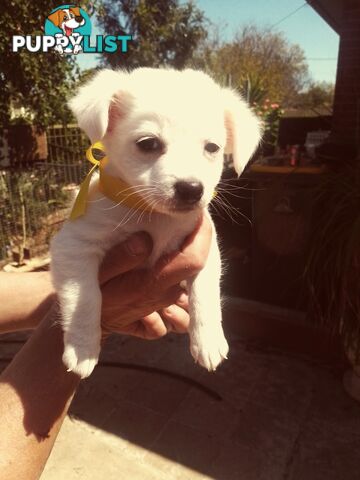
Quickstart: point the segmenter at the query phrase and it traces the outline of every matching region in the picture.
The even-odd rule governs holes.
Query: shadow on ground
[[[102,361],[147,366],[146,371],[110,366],[99,366],[91,377],[82,383],[70,409],[70,416],[91,426],[83,432],[83,450],[79,459],[70,448],[62,453],[73,461],[73,472],[70,478],[89,478],[83,469],[84,463],[90,466],[95,455],[103,471],[93,478],[167,479],[268,480],[358,480],[360,468],[360,406],[344,394],[341,382],[341,370],[322,364],[315,364],[306,358],[295,358],[280,351],[275,352],[242,341],[235,335],[230,335],[231,353],[228,360],[212,375],[193,364],[188,348],[187,336],[170,335],[158,342],[147,342],[132,338],[112,337],[103,353]],[[86,451],[86,436],[93,434],[100,442],[101,438],[99,431],[109,433],[105,444],[116,446],[107,461],[116,456],[118,465],[112,474],[96,447],[92,454]],[[191,379],[193,384],[176,377],[165,376],[151,368],[175,373]],[[57,461],[55,478],[60,480],[63,461]],[[52,478],[44,473],[44,480]]]
[[[150,342],[128,337],[112,336],[102,354],[102,361],[106,366],[98,366],[92,376],[81,383],[61,432],[42,476],[42,480],[119,480],[202,480],[358,480],[360,468],[360,406],[345,394],[342,387],[342,367],[313,361],[308,357],[295,355],[248,342],[233,333],[228,335],[231,352],[227,361],[214,373],[208,373],[193,363],[189,352],[187,336],[170,335],[158,341]],[[1,343],[1,356],[11,356],[14,352],[14,345]]]

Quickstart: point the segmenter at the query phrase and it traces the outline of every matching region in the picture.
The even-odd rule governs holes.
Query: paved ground
[[[83,479],[170,480],[194,480],[208,478],[222,480],[360,480],[360,406],[343,392],[340,373],[324,365],[315,365],[305,358],[296,358],[244,343],[235,336],[230,337],[231,353],[228,361],[214,374],[207,373],[193,363],[188,350],[187,337],[172,335],[157,342],[145,342],[136,339],[113,337],[102,357],[105,362],[122,362],[148,367],[145,371],[113,366],[99,366],[90,379],[83,383],[72,405],[71,412],[41,480]],[[159,369],[182,375],[192,383],[173,376],[166,376],[152,369]]]
[[[157,342],[146,342],[131,338],[114,337],[110,340],[102,359],[108,366],[99,366],[90,378],[82,383],[41,480],[192,480],[205,479],[228,480],[360,480],[360,405],[348,397],[342,389],[341,372],[326,365],[313,364],[308,358],[297,358],[244,342],[235,336],[230,337],[231,353],[228,361],[212,375],[192,363],[185,336],[171,335]],[[134,365],[142,365],[145,369],[133,370]],[[171,376],[163,375],[162,371],[171,372]]]

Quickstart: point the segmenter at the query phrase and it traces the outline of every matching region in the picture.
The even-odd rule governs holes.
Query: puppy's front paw
[[[83,378],[89,377],[98,361],[100,350],[100,342],[92,342],[80,344],[74,344],[65,333],[64,341],[65,346],[62,360],[68,371],[71,371]]]
[[[229,350],[228,344],[224,336],[222,329],[214,331],[208,328],[201,328],[190,337],[190,347],[191,353],[196,363],[198,363],[209,371],[214,371],[221,362],[225,359],[227,359],[227,355]]]

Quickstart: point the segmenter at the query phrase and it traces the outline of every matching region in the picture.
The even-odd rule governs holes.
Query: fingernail
[[[126,241],[126,247],[130,254],[134,256],[138,256],[147,253],[151,252],[151,239],[149,235],[143,232],[139,232],[141,233],[136,233],[129,237]]]

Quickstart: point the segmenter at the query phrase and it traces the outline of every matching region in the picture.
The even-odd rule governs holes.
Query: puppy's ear
[[[224,97],[225,111],[225,123],[227,138],[225,149],[225,154],[232,154],[236,173],[240,175],[247,163],[255,152],[256,148],[260,141],[262,132],[261,131],[260,122],[243,99],[237,93],[225,88],[222,92]]]
[[[106,132],[111,126],[109,122],[117,116],[120,116],[121,112],[123,96],[122,92],[124,91],[128,75],[126,72],[105,69],[96,74],[91,80],[80,88],[76,96],[70,100],[69,105],[78,122],[79,126],[84,130],[92,142],[100,140],[103,138]]]
[[[74,13],[75,16],[81,16],[80,9],[79,7],[72,7],[71,6],[70,11]]]
[[[48,16],[47,18],[56,26],[60,26],[62,19],[62,17],[61,10],[58,10]]]

